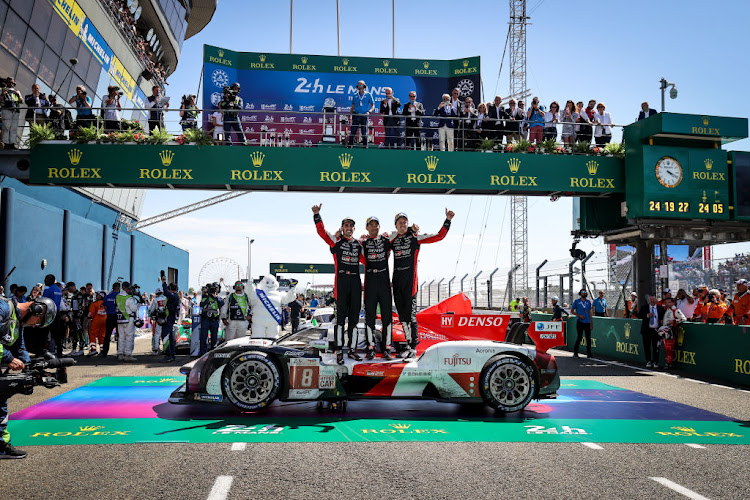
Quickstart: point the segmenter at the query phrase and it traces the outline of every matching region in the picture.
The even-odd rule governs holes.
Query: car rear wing
[[[535,321],[530,323],[529,328],[527,333],[534,343],[538,352],[546,352],[552,348],[566,345],[565,326],[565,322],[547,321]]]

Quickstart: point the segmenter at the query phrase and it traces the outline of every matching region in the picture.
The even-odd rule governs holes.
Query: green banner
[[[567,195],[604,195],[624,192],[624,162],[618,158],[581,155],[514,154],[502,153],[405,151],[401,150],[347,149],[336,147],[296,148],[279,148],[94,144],[42,144],[32,149],[30,179],[31,184],[55,185],[139,187],[149,188],[184,187],[211,189],[235,189],[389,193],[530,194],[563,193]]]

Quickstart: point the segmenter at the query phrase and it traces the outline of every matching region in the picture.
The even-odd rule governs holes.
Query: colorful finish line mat
[[[532,403],[523,411],[510,414],[497,413],[481,405],[462,405],[423,401],[390,400],[351,401],[345,412],[317,409],[314,402],[276,403],[265,412],[241,414],[224,405],[173,405],[167,402],[169,394],[183,382],[183,377],[106,377],[13,414],[9,423],[14,443],[19,446],[161,442],[357,442],[380,441],[529,442],[693,443],[712,444],[750,444],[750,429],[747,424],[715,413],[593,381],[563,380],[558,399]]]

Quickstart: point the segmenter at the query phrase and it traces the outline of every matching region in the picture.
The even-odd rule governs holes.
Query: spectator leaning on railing
[[[30,125],[34,123],[39,124],[43,124],[47,121],[49,110],[48,111],[49,103],[46,94],[40,92],[40,87],[37,83],[32,86],[32,93],[26,96],[24,100],[27,107],[26,118],[26,122]]]

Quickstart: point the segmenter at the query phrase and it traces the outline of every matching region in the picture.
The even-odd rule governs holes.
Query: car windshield
[[[327,337],[327,329],[314,327],[311,326],[306,328],[301,329],[295,333],[291,333],[277,340],[275,345],[290,347],[294,347],[302,345],[309,345],[312,341]]]

